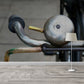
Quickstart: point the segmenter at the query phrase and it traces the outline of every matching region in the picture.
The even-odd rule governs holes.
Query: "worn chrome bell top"
[[[44,33],[46,38],[51,44],[56,45],[63,45],[67,43],[65,40],[66,33],[70,33],[74,32],[74,27],[72,21],[67,17],[63,15],[60,15],[52,17],[45,23],[44,28]]]

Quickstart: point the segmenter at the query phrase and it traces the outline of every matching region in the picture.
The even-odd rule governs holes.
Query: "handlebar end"
[[[8,27],[11,32],[16,33],[14,28],[14,24],[16,21],[20,22],[21,26],[22,24],[23,30],[25,27],[25,23],[23,19],[22,18],[15,15],[11,15],[13,16],[10,16],[8,21],[9,23],[8,22]]]

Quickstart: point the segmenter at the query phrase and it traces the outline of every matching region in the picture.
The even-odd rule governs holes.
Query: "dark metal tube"
[[[71,48],[45,48],[47,47],[43,48],[43,51],[71,51]],[[84,51],[84,48],[79,47],[77,48],[72,48],[72,51]]]

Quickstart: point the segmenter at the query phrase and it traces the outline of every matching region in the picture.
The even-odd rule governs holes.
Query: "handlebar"
[[[28,37],[25,33],[20,23],[19,22],[15,22],[14,25],[14,27],[18,36],[25,44],[33,46],[40,46],[45,43],[48,44],[50,44],[48,42],[44,41],[40,41],[34,40]]]
[[[23,24],[24,22],[22,18],[14,16],[11,16],[9,19],[9,30],[14,33],[16,33],[21,40],[26,44],[30,46],[41,46],[41,45],[46,43],[47,44],[51,44],[49,42],[45,41],[39,41],[32,39],[25,34],[24,29],[24,25]]]

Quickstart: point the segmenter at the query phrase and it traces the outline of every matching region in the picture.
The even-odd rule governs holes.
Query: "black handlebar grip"
[[[14,25],[13,25],[16,21],[20,22],[21,26],[22,24],[23,30],[25,27],[25,23],[23,19],[15,15],[13,15],[9,17],[8,23],[8,27],[11,32],[16,33],[14,27]]]

